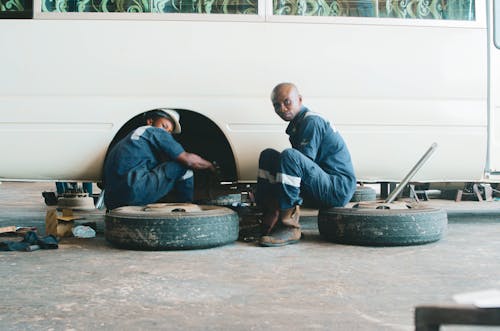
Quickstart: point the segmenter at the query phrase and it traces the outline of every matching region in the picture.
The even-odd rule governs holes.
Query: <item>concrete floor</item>
[[[101,232],[93,239],[66,238],[61,241],[59,249],[30,252],[0,252],[0,330],[140,330],[147,329],[176,330],[412,330],[415,305],[452,303],[452,294],[500,287],[500,202],[469,203],[470,208],[451,202],[442,202],[455,216],[451,218],[446,238],[436,243],[419,246],[378,248],[340,245],[322,241],[314,227],[306,231],[306,236],[299,244],[278,248],[261,248],[252,243],[238,242],[222,247],[204,250],[151,252],[120,250],[108,245]],[[2,182],[0,186],[0,225],[35,226],[44,234],[45,206],[40,192],[54,189],[54,183],[20,183]],[[102,227],[103,219],[101,211],[86,214],[86,221],[97,221]],[[487,327],[479,328],[448,326],[442,330],[492,330]]]

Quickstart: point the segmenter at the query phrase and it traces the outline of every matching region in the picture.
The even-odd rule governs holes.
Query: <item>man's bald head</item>
[[[275,102],[274,101],[275,99],[277,94],[283,90],[291,91],[297,95],[299,95],[299,93],[298,89],[295,84],[288,82],[284,82],[275,86],[272,91],[271,96],[271,101]]]
[[[285,121],[291,121],[300,111],[302,107],[302,97],[299,93],[297,87],[292,83],[280,83],[273,88],[271,95],[271,99],[275,112]]]

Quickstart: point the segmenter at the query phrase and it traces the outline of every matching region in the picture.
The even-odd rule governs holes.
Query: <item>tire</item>
[[[376,199],[376,192],[373,188],[361,186],[358,186],[352,197],[350,201],[352,202],[371,201],[375,201]]]
[[[104,234],[107,241],[119,248],[143,250],[178,250],[207,248],[225,245],[235,241],[238,237],[239,227],[239,219],[237,213],[230,209],[224,207],[186,204],[156,204],[145,206],[133,206],[121,207],[110,211],[105,217],[105,229]],[[157,205],[165,206],[169,208],[158,208]],[[175,209],[184,210],[180,212]]]
[[[211,200],[209,200],[203,201],[203,204],[220,206],[224,206],[231,207],[235,205],[241,204],[241,194],[227,194],[229,195],[225,195],[219,196]]]
[[[417,245],[438,241],[444,236],[447,226],[447,215],[444,210],[428,208],[402,209],[378,209],[333,208],[326,210],[320,210],[318,217],[318,226],[320,234],[327,240],[336,243],[369,246],[394,246]]]

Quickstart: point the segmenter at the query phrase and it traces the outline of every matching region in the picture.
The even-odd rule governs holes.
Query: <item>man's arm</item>
[[[151,134],[149,139],[151,144],[171,158],[191,169],[198,170],[208,169],[215,172],[215,167],[208,161],[196,154],[184,151],[183,147],[173,138],[171,134],[162,129],[151,127],[147,129]]]
[[[193,153],[183,152],[175,159],[182,164],[188,167],[193,169],[198,170],[208,169],[212,171],[216,171],[212,163],[204,159],[198,155]]]
[[[310,115],[304,119],[302,124],[299,129],[298,135],[300,138],[293,147],[298,150],[309,158],[314,161],[315,160],[322,140],[324,135],[325,126],[325,122],[321,118],[316,115]]]

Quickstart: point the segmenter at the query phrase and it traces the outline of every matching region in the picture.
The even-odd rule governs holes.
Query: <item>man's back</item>
[[[287,129],[292,147],[298,150],[319,165],[326,173],[338,175],[342,175],[354,181],[355,177],[351,157],[346,144],[338,130],[319,114],[311,111],[304,107],[302,111],[291,121]]]
[[[112,148],[106,159],[104,167],[104,184],[106,191],[105,200],[108,207],[112,208],[116,207],[119,201],[133,201],[137,199],[136,195],[141,194],[141,181],[147,180],[146,175],[153,169],[165,161],[174,161],[176,157],[184,151],[181,145],[173,138],[171,134],[162,129],[150,126],[143,126],[134,130]]]

